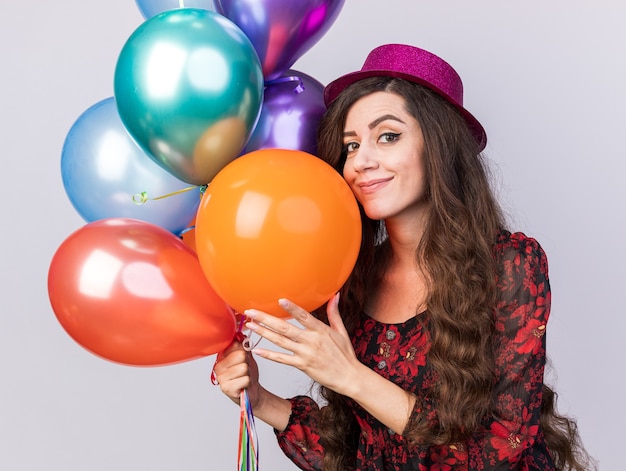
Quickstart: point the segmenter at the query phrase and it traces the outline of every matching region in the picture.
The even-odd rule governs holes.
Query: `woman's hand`
[[[259,397],[258,368],[256,362],[250,353],[245,350],[239,341],[235,341],[223,352],[218,354],[216,363],[213,370],[222,392],[234,402],[239,404],[241,391],[248,388],[248,394],[251,405],[254,408],[258,402]]]
[[[381,422],[398,434],[403,432],[416,401],[415,396],[367,367],[357,359],[348,334],[339,314],[337,293],[327,304],[328,326],[300,307],[287,300],[281,299],[279,303],[302,327],[257,310],[248,310],[243,313],[249,318],[247,327],[286,351],[287,353],[255,348],[254,352],[264,358],[298,368],[316,382],[340,394],[350,397]]]
[[[261,311],[251,309],[244,312],[249,320],[246,327],[283,349],[291,353],[280,352],[257,348],[254,349],[255,354],[273,361],[296,367],[315,381],[337,392],[351,397],[352,389],[357,383],[358,372],[365,368],[356,357],[348,334],[340,316],[338,308],[338,293],[327,303],[329,326],[317,319],[304,309],[285,299],[279,300],[279,304],[299,323],[301,327]]]
[[[277,396],[263,388],[259,383],[258,366],[251,353],[245,350],[239,341],[234,341],[225,351],[219,354],[213,371],[223,393],[239,405],[241,392],[247,388],[249,401],[255,416],[262,420],[274,428],[281,431],[287,427],[291,411],[291,402]]]

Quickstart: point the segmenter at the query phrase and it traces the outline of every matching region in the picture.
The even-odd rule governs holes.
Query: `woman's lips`
[[[369,194],[374,193],[383,187],[394,178],[389,176],[388,178],[368,180],[369,181],[362,181],[357,184],[362,194]]]

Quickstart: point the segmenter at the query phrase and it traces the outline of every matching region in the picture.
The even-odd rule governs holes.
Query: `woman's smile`
[[[361,194],[366,195],[375,193],[379,190],[387,186],[388,183],[393,180],[393,177],[389,177],[387,178],[381,178],[356,182],[355,183],[360,189]]]

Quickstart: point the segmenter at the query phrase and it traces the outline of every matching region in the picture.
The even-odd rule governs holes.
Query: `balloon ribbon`
[[[149,200],[158,200],[181,194],[198,188],[198,186],[190,186],[164,195],[156,196],[158,197],[149,198],[148,193],[145,191],[132,195],[132,201],[137,205],[141,205],[145,203]],[[201,195],[203,195],[207,188],[208,184],[199,187]]]
[[[241,409],[240,416],[240,438],[238,454],[238,471],[258,471],[258,441],[255,428],[254,417],[246,388],[240,393],[240,405]]]

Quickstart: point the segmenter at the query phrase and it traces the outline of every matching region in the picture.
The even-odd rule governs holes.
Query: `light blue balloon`
[[[114,98],[107,98],[90,107],[76,120],[66,137],[62,151],[61,170],[64,187],[71,202],[82,218],[88,222],[108,218],[133,218],[156,224],[176,234],[181,233],[193,220],[200,202],[200,191],[198,187],[160,199],[153,199],[188,189],[190,185],[178,179],[152,161],[129,135],[119,116]]]
[[[212,11],[215,11],[213,0],[136,0],[136,4],[142,15],[145,19],[149,19],[157,14],[162,12],[179,8],[193,8],[204,9]]]

